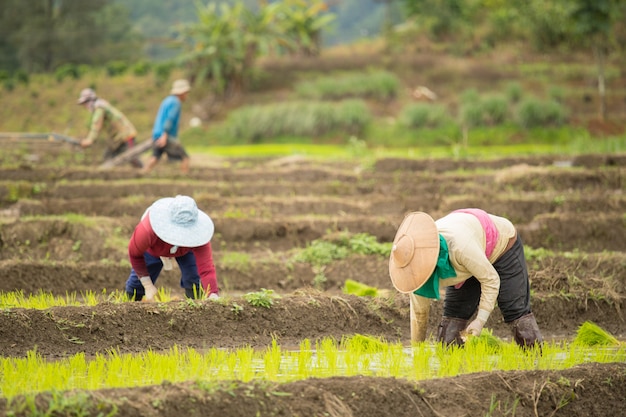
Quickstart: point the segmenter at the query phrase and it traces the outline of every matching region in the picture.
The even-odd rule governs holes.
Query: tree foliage
[[[198,5],[198,21],[183,28],[181,40],[186,49],[179,59],[187,67],[193,81],[200,82],[210,80],[218,93],[228,95],[242,91],[253,75],[256,61],[259,56],[284,51],[309,55],[319,53],[319,36],[322,30],[333,18],[332,14],[323,14],[327,10],[322,0],[286,0],[261,5],[255,12],[242,2],[238,2],[233,5],[226,3],[209,3],[205,6]]]
[[[324,0],[284,0],[278,4],[277,23],[279,29],[290,41],[290,52],[310,56],[319,54],[321,46],[321,37],[322,29],[328,26],[336,17],[334,14],[326,13],[328,6]]]
[[[133,36],[127,10],[109,0],[40,0],[34,1],[12,0],[1,0],[0,5],[0,68],[12,71],[22,68],[30,72],[41,71],[51,71],[60,65],[69,63],[82,64],[100,64],[112,59],[121,59],[135,57],[139,37]]]

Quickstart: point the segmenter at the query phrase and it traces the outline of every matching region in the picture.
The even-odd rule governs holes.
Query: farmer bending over
[[[83,106],[92,113],[89,132],[85,138],[80,141],[81,147],[86,148],[92,145],[102,130],[106,128],[108,139],[107,147],[104,154],[104,160],[111,159],[123,153],[127,150],[135,145],[137,132],[134,126],[122,112],[113,106],[107,101],[97,97],[95,91],[90,88],[86,88],[81,91],[77,103]],[[136,168],[142,168],[143,165],[138,156],[130,160],[131,165]]]
[[[542,337],[530,305],[530,290],[528,273],[522,241],[510,220],[474,208],[457,210],[435,221],[426,213],[414,212],[407,215],[400,226],[394,239],[389,265],[390,277],[395,288],[401,292],[410,294],[411,334],[412,341],[424,341],[426,336],[426,327],[430,306],[430,299],[440,299],[440,289],[446,287],[442,319],[438,329],[437,340],[446,344],[464,344],[467,335],[478,336],[497,302],[505,321],[512,326],[515,342],[522,346],[542,345]],[[475,318],[470,320],[477,310]]]
[[[153,127],[153,153],[144,170],[145,173],[150,172],[159,161],[164,153],[172,160],[181,160],[181,171],[186,175],[189,171],[189,156],[178,139],[178,133],[182,104],[186,99],[190,90],[190,86],[187,80],[181,79],[174,82],[169,95],[161,102]]]
[[[210,240],[214,231],[214,225],[210,217],[198,208],[195,201],[191,197],[179,195],[174,198],[163,198],[156,201],[145,211],[140,222],[135,228],[128,246],[128,251],[132,268],[125,289],[130,299],[137,300],[154,301],[157,294],[155,284],[164,265],[169,263],[169,258],[175,258],[181,270],[181,279],[180,284],[188,298],[200,298],[206,295],[211,299],[219,298],[217,281]]]

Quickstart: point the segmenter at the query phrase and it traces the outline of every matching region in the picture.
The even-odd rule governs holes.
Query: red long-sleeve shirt
[[[179,257],[184,255],[191,251],[194,253],[202,287],[206,292],[209,287],[209,293],[219,293],[215,268],[212,256],[212,248],[210,242],[198,247],[190,248],[182,247],[178,247],[175,253],[169,252],[173,246],[160,239],[153,230],[150,223],[148,213],[135,228],[128,245],[128,250],[130,262],[138,277],[148,276],[149,275],[146,263],[144,257],[144,253],[147,252],[151,255],[157,257]]]

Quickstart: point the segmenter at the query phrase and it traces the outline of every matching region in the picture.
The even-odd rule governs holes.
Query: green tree
[[[83,64],[98,64],[114,58],[119,59],[129,58],[136,54],[136,46],[137,38],[132,37],[127,11],[120,6],[112,4],[111,0],[35,0],[26,2],[21,0],[3,0],[0,4],[0,24],[2,36],[0,43],[0,51],[3,56],[1,64],[12,69],[20,67],[29,71],[51,71],[60,65],[68,63]]]
[[[470,1],[466,0],[404,0],[406,10],[408,15],[416,18],[424,24],[435,39],[440,39],[456,31],[468,18],[467,12]]]
[[[271,48],[270,44],[278,40],[278,35],[273,35],[272,23],[274,19],[273,14],[277,7],[276,5],[265,6],[257,15],[241,3],[235,5],[210,3],[205,6],[198,5],[198,22],[184,27],[182,41],[186,49],[179,59],[187,68],[193,82],[211,81],[218,94],[227,95],[238,93],[244,88],[252,73],[259,50]]]
[[[256,13],[240,1],[232,5],[225,3],[218,5],[210,3],[205,6],[198,5],[198,22],[184,27],[182,41],[186,49],[179,59],[189,70],[192,80],[198,82],[205,80],[211,81],[217,92],[223,95],[233,95],[245,89],[254,72],[257,59],[260,55],[267,55],[281,50],[304,53],[310,55],[318,53],[321,29],[332,20],[332,16],[322,16],[326,6],[319,0],[306,1],[296,0],[287,0],[283,2],[261,3]]]
[[[277,16],[280,29],[291,41],[290,43],[293,47],[290,52],[307,56],[315,56],[319,54],[321,47],[321,36],[322,30],[330,24],[336,17],[333,13],[327,13],[328,7],[324,0],[284,0],[275,4],[279,5]]]
[[[597,68],[598,88],[598,93],[600,97],[600,103],[599,116],[603,121],[606,116],[606,99],[605,76],[604,70],[606,57],[610,49],[614,22],[617,20],[620,14],[619,2],[616,0],[576,0],[574,9],[571,14],[574,25],[574,33],[578,41],[582,44],[592,48]]]

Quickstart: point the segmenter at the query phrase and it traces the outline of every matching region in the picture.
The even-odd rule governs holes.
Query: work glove
[[[490,314],[490,313],[484,310],[479,310],[477,316],[467,327],[465,331],[467,335],[479,336]]]
[[[210,295],[209,293],[208,299],[212,300],[216,300],[220,298],[218,294],[216,293],[211,293]]]
[[[143,299],[143,301],[150,302],[155,301],[158,291],[154,284],[153,284],[151,279],[150,276],[145,276],[140,278],[140,281],[144,288],[145,295]]]

